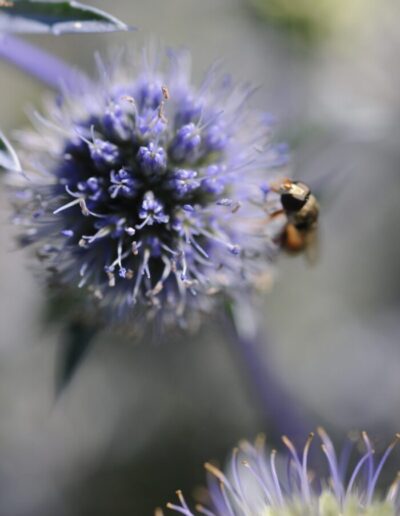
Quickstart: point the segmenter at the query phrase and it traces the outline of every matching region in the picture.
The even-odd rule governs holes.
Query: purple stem
[[[12,36],[0,36],[0,58],[3,58],[23,71],[34,77],[46,85],[56,90],[66,88],[71,91],[79,91],[81,85],[89,80],[83,72],[71,66],[62,60],[34,45],[22,39]]]
[[[261,403],[265,418],[273,423],[279,434],[285,434],[302,444],[304,440],[310,431],[312,423],[301,412],[297,402],[287,391],[278,379],[274,370],[269,365],[270,363],[266,357],[267,343],[263,342],[266,338],[261,336],[259,330],[253,335],[243,335],[238,329],[233,316],[229,316],[229,324],[232,336],[232,340],[247,370],[254,391]]]

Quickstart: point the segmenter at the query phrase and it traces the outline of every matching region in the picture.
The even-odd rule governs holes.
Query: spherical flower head
[[[371,442],[366,433],[361,434],[365,451],[358,459],[353,470],[346,471],[351,452],[351,446],[344,449],[339,460],[331,440],[323,429],[318,430],[328,469],[327,476],[318,475],[309,468],[308,454],[314,435],[310,435],[302,451],[298,451],[288,437],[283,437],[283,441],[289,451],[287,459],[273,450],[267,455],[263,438],[259,438],[254,446],[244,441],[233,452],[229,467],[225,474],[208,462],[205,466],[208,473],[208,488],[209,508],[198,504],[196,514],[211,516],[388,516],[400,515],[400,504],[398,494],[400,476],[390,486],[385,497],[379,494],[376,487],[384,465],[390,453],[400,437],[398,434],[378,461],[374,461],[374,452]],[[179,504],[168,503],[167,507],[187,516],[194,516],[182,493],[178,491]]]
[[[75,284],[114,316],[130,318],[136,314],[161,315],[162,322],[174,323],[187,320],[187,315],[211,310],[215,293],[235,294],[250,288],[269,272],[271,257],[277,249],[274,239],[264,231],[268,218],[262,208],[264,195],[262,185],[277,177],[279,168],[287,164],[287,152],[271,142],[271,126],[264,114],[250,109],[247,102],[253,90],[247,85],[234,83],[215,66],[209,70],[200,86],[194,87],[190,81],[189,55],[185,52],[168,53],[165,66],[161,54],[144,51],[142,59],[117,58],[110,68],[101,63],[101,80],[81,84],[79,93],[66,91],[47,106],[45,115],[34,114],[35,131],[27,131],[20,136],[21,145],[31,169],[35,168],[37,175],[31,174],[18,203],[18,221],[29,227],[22,241],[39,245],[62,284]]]

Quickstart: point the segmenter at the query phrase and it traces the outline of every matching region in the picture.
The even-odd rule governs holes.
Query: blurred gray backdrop
[[[398,61],[400,38],[396,24],[400,12],[396,0],[380,2],[378,10],[362,12],[350,31],[308,44],[292,33],[267,24],[242,0],[119,0],[91,2],[141,29],[134,33],[87,36],[31,37],[31,41],[84,68],[94,70],[93,51],[121,44],[141,45],[153,35],[169,46],[185,46],[191,50],[196,79],[214,59],[224,57],[226,69],[239,79],[247,79],[261,86],[252,103],[278,115],[280,135],[292,145],[295,177],[322,184],[320,259],[313,268],[302,258],[282,257],[277,265],[276,281],[258,316],[266,335],[257,352],[309,417],[310,429],[321,422],[334,434],[360,427],[385,438],[400,428],[399,264],[400,254],[398,223],[400,215],[400,106]],[[15,250],[15,228],[10,227],[10,210],[4,187],[1,193],[0,304],[0,516],[91,515],[151,515],[154,508],[172,498],[177,487],[188,492],[203,479],[202,462],[213,457],[222,460],[240,437],[253,438],[258,431],[267,430],[266,415],[242,362],[222,329],[211,320],[196,338],[177,336],[149,346],[104,334],[94,346],[72,384],[56,404],[54,398],[55,361],[59,336],[57,327],[45,330],[41,325],[45,293],[33,270],[28,254]],[[0,126],[8,132],[27,123],[23,110],[32,103],[39,105],[43,87],[4,63],[0,63]]]

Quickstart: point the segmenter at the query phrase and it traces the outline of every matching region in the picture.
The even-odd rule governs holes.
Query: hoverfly
[[[280,198],[281,209],[274,212],[270,215],[273,217],[284,214],[287,220],[280,237],[280,243],[283,249],[290,253],[294,254],[305,251],[308,257],[312,258],[311,251],[315,243],[318,224],[319,206],[317,199],[312,193],[310,189],[305,183],[288,179],[284,179],[279,184],[271,186],[271,190],[279,194]]]

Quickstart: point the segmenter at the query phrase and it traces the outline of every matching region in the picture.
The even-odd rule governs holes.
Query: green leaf
[[[70,321],[63,331],[61,338],[61,344],[58,355],[58,364],[56,380],[56,397],[59,398],[69,384],[86,355],[94,338],[95,338],[99,330],[99,328],[79,320]]]
[[[8,170],[21,171],[21,166],[19,160],[15,151],[9,142],[0,130],[0,170]]]
[[[0,0],[0,32],[49,33],[58,34],[80,32],[105,32],[130,30],[131,28],[118,19],[101,10],[76,1],[46,0]]]

